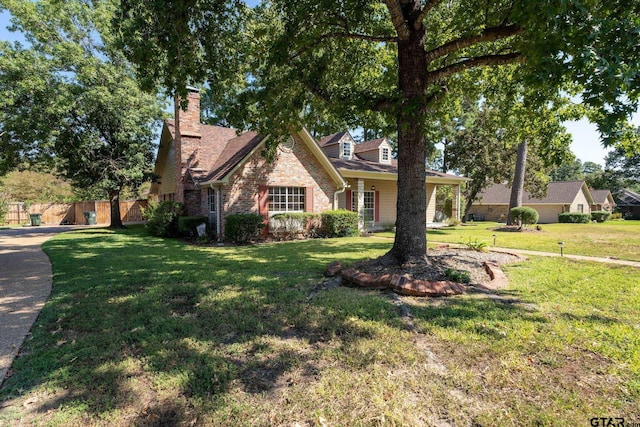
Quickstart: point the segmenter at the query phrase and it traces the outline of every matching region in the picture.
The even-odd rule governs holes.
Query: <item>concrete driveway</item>
[[[34,227],[23,227],[0,230],[0,387],[12,363],[50,293],[52,282],[52,273],[50,260],[41,249],[41,244],[56,234],[85,227],[81,226],[38,226]]]

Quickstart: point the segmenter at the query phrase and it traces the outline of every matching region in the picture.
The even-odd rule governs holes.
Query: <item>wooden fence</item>
[[[84,201],[86,202],[66,203],[34,203],[29,205],[27,210],[23,202],[10,202],[8,205],[8,211],[5,217],[5,224],[24,224],[30,222],[30,214],[41,214],[41,224],[85,224],[84,212],[96,211],[96,220],[97,224],[109,224],[111,220],[110,205],[108,201]],[[142,216],[141,209],[147,206],[147,200],[134,200],[132,201],[120,201],[120,208],[121,218],[123,222],[138,222],[144,220]]]

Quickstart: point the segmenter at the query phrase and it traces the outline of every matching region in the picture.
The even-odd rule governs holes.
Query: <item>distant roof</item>
[[[350,134],[347,132],[338,132],[340,133],[335,133],[324,137],[320,139],[319,144],[320,147],[325,147],[339,142],[345,135]]]
[[[585,181],[557,181],[555,182],[550,182],[548,188],[547,195],[542,198],[534,198],[525,190],[523,194],[523,203],[536,204],[564,204],[571,203],[584,186],[586,186]],[[496,184],[486,189],[475,198],[484,204],[509,204],[511,189],[504,184]]]
[[[597,203],[604,203],[609,202],[609,196],[611,196],[611,192],[608,190],[598,190],[590,189],[591,194],[596,204]]]
[[[355,145],[354,152],[355,153],[359,153],[368,151],[377,150],[380,146],[386,139],[387,138],[380,138],[376,139],[360,143]]]
[[[626,189],[621,189],[623,190],[618,191],[615,196],[616,202],[619,206],[640,206],[640,194],[634,192]]]

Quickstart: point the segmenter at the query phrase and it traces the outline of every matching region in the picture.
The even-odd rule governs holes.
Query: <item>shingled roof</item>
[[[360,159],[348,160],[330,157],[329,159],[336,169],[343,171],[364,172],[384,173],[396,175],[397,176],[398,171],[397,162],[394,158],[390,164],[376,162]],[[426,174],[427,180],[429,177],[434,178],[444,178],[460,180],[467,180],[466,178],[462,178],[457,176],[440,172],[427,169]]]
[[[595,203],[601,204],[610,202],[609,197],[612,193],[608,190],[598,190],[590,189],[590,191]]]
[[[319,144],[320,147],[324,147],[338,143],[344,136],[348,134],[351,135],[347,132],[338,132],[340,133],[336,133],[329,135],[328,135],[320,139]]]
[[[624,189],[618,191],[615,196],[616,202],[619,206],[640,206],[640,194],[634,192],[630,190]]]
[[[222,152],[208,174],[202,178],[202,182],[216,181],[224,178],[230,172],[255,148],[263,141],[264,137],[254,132],[246,132],[241,135],[229,140]]]
[[[522,202],[529,204],[569,204],[573,202],[577,195],[586,185],[584,181],[558,181],[549,183],[548,191],[546,196],[541,198],[534,198],[526,191],[524,191]],[[511,188],[503,184],[496,184],[484,190],[475,198],[483,204],[503,204],[508,205],[509,203]],[[591,197],[588,190],[587,188],[587,196]]]
[[[201,140],[199,157],[203,164],[198,165],[198,168],[208,172],[211,168],[224,149],[229,140],[237,136],[237,130],[235,129],[218,126],[201,124],[200,127]],[[175,139],[175,120],[165,120],[172,137]]]
[[[360,143],[355,145],[354,149],[354,153],[358,153],[375,150],[379,149],[380,145],[387,139],[385,138],[380,138],[376,139]]]

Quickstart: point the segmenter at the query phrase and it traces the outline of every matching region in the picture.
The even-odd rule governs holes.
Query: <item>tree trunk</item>
[[[109,228],[125,228],[121,218],[120,207],[120,202],[119,198],[120,196],[119,191],[109,191],[108,195],[109,195],[110,206],[111,220]]]
[[[403,14],[410,30],[409,38],[398,41],[399,86],[404,102],[397,113],[398,139],[398,180],[396,233],[393,246],[389,254],[393,256],[397,262],[402,263],[412,260],[424,260],[426,256],[426,175],[425,166],[427,147],[422,128],[426,113],[426,77],[427,61],[424,46],[424,29],[415,30],[414,23],[420,10],[419,3],[412,5],[403,5]]]
[[[522,201],[524,189],[524,185],[527,156],[527,141],[525,138],[518,146],[514,177],[511,190],[509,209],[507,217],[507,225],[514,225],[514,221],[510,212],[513,207],[522,207]]]

